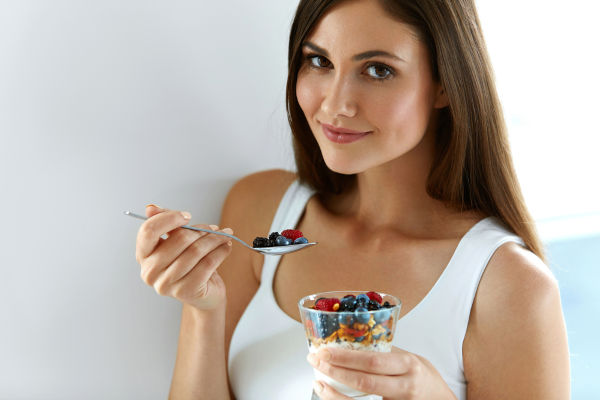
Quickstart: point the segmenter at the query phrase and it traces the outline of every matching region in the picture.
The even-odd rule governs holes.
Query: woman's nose
[[[345,117],[353,117],[357,114],[358,106],[354,98],[352,86],[348,80],[338,76],[331,81],[328,87],[326,87],[323,100],[321,104],[321,109],[326,115],[332,119],[342,116]]]

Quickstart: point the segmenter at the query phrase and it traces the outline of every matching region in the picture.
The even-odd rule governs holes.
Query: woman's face
[[[376,1],[351,0],[342,2],[334,7],[324,15],[303,44],[303,63],[298,74],[296,91],[299,104],[319,145],[326,163],[331,170],[345,174],[358,173],[398,158],[414,149],[421,141],[428,129],[434,108],[446,107],[447,103],[439,85],[433,81],[426,47],[418,40],[414,31],[409,26],[391,18]]]

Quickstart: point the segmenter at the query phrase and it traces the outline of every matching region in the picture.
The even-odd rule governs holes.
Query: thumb
[[[159,206],[152,204],[150,204],[146,206],[145,211],[146,216],[149,218],[153,216],[168,210],[162,208]]]

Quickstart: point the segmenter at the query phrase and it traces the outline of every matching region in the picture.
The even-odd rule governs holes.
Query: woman
[[[217,235],[204,235],[177,228],[189,222],[190,214],[148,206],[146,212],[150,218],[140,227],[136,252],[143,280],[160,294],[176,298],[183,303],[179,346],[171,390],[171,398],[308,399],[311,392],[312,366],[344,384],[389,399],[565,399],[569,397],[568,347],[557,284],[542,260],[542,247],[523,201],[511,161],[501,111],[473,1],[439,0],[302,0],[299,5],[290,36],[287,104],[299,173],[268,171],[246,176],[231,189],[223,208],[221,226],[236,227],[236,234],[247,241],[271,231],[295,227],[320,244],[289,256],[269,258],[250,252]],[[399,296],[403,304],[392,353],[376,354],[337,349],[323,351],[305,361],[306,346],[297,308],[297,300],[310,293],[358,288],[383,292]],[[320,399],[347,399],[322,382],[313,383]]]

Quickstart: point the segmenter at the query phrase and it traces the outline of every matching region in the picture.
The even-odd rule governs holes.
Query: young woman
[[[287,105],[293,135],[298,172],[266,171],[243,178],[231,189],[223,208],[221,226],[234,227],[238,236],[247,241],[272,231],[296,227],[319,245],[284,257],[263,257],[216,235],[204,235],[177,227],[189,223],[188,213],[147,206],[148,219],[140,228],[136,250],[143,280],[162,295],[174,297],[183,303],[179,346],[171,390],[172,399],[309,399],[313,388],[312,367],[349,386],[390,399],[569,399],[569,354],[557,283],[543,262],[543,250],[521,196],[511,160],[502,115],[473,0],[301,0],[290,36]],[[309,357],[297,307],[299,298],[314,292],[353,289],[373,290],[396,295],[403,303],[391,354],[332,349]],[[347,399],[322,382],[314,382],[314,390],[321,399]]]

